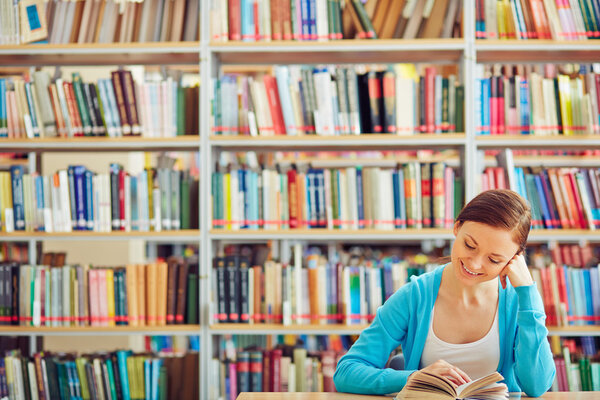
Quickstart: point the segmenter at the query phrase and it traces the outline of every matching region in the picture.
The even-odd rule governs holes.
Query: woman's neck
[[[475,306],[489,302],[491,296],[498,296],[498,278],[471,286],[465,285],[456,277],[453,264],[449,263],[444,269],[440,286],[440,291],[442,291],[445,296],[449,296],[465,306]]]

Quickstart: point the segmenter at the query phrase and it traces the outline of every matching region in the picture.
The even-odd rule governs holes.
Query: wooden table
[[[242,392],[237,398],[237,400],[376,400],[390,399],[393,397],[385,396],[370,396],[339,393],[256,393]],[[540,399],[549,400],[591,400],[600,399],[600,392],[558,392],[550,393],[550,392],[543,395]],[[511,399],[519,399],[519,395],[511,394]],[[521,397],[525,399],[528,397]]]

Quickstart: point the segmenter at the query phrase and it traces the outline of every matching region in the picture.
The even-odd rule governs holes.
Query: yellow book
[[[505,21],[506,37],[508,39],[515,39],[517,35],[516,34],[516,28],[514,23],[514,19],[512,17],[512,12],[510,2],[509,0],[503,0],[504,10]]]
[[[223,175],[223,179],[224,201],[224,208],[223,213],[225,217],[227,224],[225,225],[227,229],[232,229],[231,218],[231,193],[230,189],[231,181],[231,176],[229,172]]]
[[[505,10],[505,6],[503,0],[498,0],[496,4],[497,27],[498,33],[498,39],[506,39],[507,37],[506,21]]]
[[[138,306],[137,281],[137,266],[134,264],[127,264],[126,267],[126,283],[127,301],[128,325],[133,326],[138,326],[139,322],[138,317],[139,317]]]
[[[108,323],[109,326],[115,326],[115,313],[114,280],[114,271],[111,267],[106,270],[106,284],[107,292],[106,290],[107,301]]]
[[[146,293],[146,317],[148,326],[157,326],[157,306],[158,296],[157,287],[158,267],[156,263],[151,263],[147,265],[146,270],[147,274],[146,285],[147,290]]]
[[[137,379],[135,379],[135,356],[128,356],[126,362],[127,368],[127,372],[129,383],[129,394],[131,399],[135,399],[139,397],[137,397]]]
[[[157,308],[156,315],[156,325],[162,326],[166,324],[166,306],[167,296],[168,274],[168,266],[166,262],[159,262],[156,269],[157,278],[156,281],[156,291],[154,292],[156,295]]]
[[[7,232],[6,218],[5,214],[5,210],[10,207],[10,199],[9,195],[11,188],[9,184],[9,172],[3,171],[0,174],[0,230],[3,232]]]
[[[138,264],[136,267],[137,273],[136,278],[135,285],[137,285],[137,299],[138,321],[138,326],[143,326],[147,325],[147,313],[148,307],[146,303],[146,284],[147,280],[146,278],[148,270],[144,264]]]
[[[561,116],[562,120],[563,128],[563,135],[568,136],[573,135],[571,106],[569,77],[565,75],[559,75],[558,78],[559,96]]]

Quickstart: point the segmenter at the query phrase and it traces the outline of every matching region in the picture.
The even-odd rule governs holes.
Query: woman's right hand
[[[463,371],[459,368],[445,361],[440,359],[432,364],[414,373],[409,376],[409,380],[416,376],[421,372],[427,372],[435,375],[442,376],[450,380],[455,386],[459,386],[466,383],[471,382],[470,377]]]

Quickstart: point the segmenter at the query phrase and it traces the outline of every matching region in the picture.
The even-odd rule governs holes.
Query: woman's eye
[[[465,241],[465,246],[469,249],[475,249],[475,247],[471,246],[466,242]]]
[[[490,260],[491,262],[495,264],[499,264],[499,261],[491,259]]]

